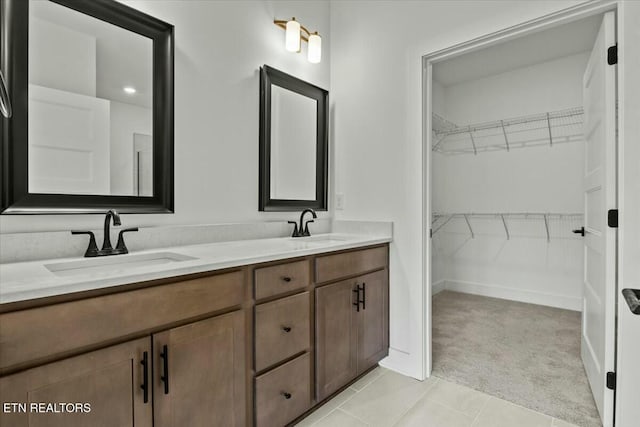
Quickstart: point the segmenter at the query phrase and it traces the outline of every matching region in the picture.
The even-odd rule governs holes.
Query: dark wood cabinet
[[[347,280],[316,289],[316,375],[318,400],[322,400],[330,395],[352,379],[357,375],[357,335],[358,313],[354,305],[355,299],[354,291],[356,286],[354,280]]]
[[[388,299],[388,275],[386,270],[381,270],[370,274],[359,277],[356,281],[361,288],[361,298],[366,303],[360,305],[360,312],[358,312],[357,333],[358,338],[357,353],[357,374],[359,375],[374,366],[384,357],[388,354],[389,343],[388,338],[389,334]]]
[[[240,310],[231,313],[188,324],[153,335],[154,359],[154,425],[162,427],[208,427],[216,425],[225,426],[244,426],[246,411],[246,377],[244,336],[245,332],[244,315]]]
[[[379,245],[141,283],[137,283],[93,293],[43,301],[0,311],[0,402],[21,405],[0,412],[0,425],[17,427],[68,427],[83,426],[126,427],[239,426],[278,427],[295,421],[378,363],[388,352],[388,245]],[[60,402],[78,404],[73,413],[33,413],[29,404],[55,404]],[[86,412],[83,402],[90,405],[90,412]]]
[[[381,253],[386,254],[387,248],[382,247],[347,253],[342,259],[339,255],[332,255],[318,259],[317,276],[334,278],[337,270],[343,275],[353,274],[368,268],[378,268],[378,270],[316,288],[316,374],[318,399],[323,400],[375,365],[388,354],[389,339],[388,288],[388,274],[387,263]],[[359,261],[355,263],[345,262],[345,259]]]
[[[135,426],[148,427],[152,425],[151,381],[151,339],[147,337],[106,348],[44,365],[15,374],[0,378],[0,394],[3,403],[12,402],[26,404],[24,413],[18,407],[9,413],[0,412],[0,425],[18,427],[82,427],[86,426],[123,427]],[[45,403],[41,413],[33,412],[31,404]],[[147,362],[147,371],[145,376],[145,367],[141,362],[146,358]],[[143,387],[148,386],[146,403]],[[85,404],[90,404],[89,408],[74,406]],[[74,404],[60,407],[61,402]],[[57,405],[47,408],[47,404]]]

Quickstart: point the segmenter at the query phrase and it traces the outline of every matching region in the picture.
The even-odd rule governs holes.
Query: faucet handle
[[[71,231],[72,236],[73,235],[79,235],[84,234],[89,235],[90,239],[89,240],[89,244],[87,249],[85,252],[84,257],[96,257],[98,254],[98,250],[96,242],[94,233],[90,231]]]
[[[306,221],[305,224],[304,231],[302,232],[302,236],[310,236],[310,233],[308,228],[308,224],[314,222],[314,220],[308,220],[310,221]]]
[[[128,250],[126,246],[124,241],[123,234],[127,232],[136,232],[139,230],[138,227],[132,227],[134,228],[121,229],[118,235],[118,239],[117,244],[115,249],[116,253],[121,254],[127,254]]]
[[[292,224],[294,225],[294,229],[291,237],[299,237],[303,234],[301,234],[301,230],[298,230],[298,227],[296,222],[294,221],[288,221],[287,220],[288,224]]]

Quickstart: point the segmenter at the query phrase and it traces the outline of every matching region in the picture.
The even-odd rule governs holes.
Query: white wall
[[[582,78],[590,52],[588,51],[566,57],[509,71],[488,77],[448,86],[444,88],[445,118],[460,124],[469,124],[566,109],[582,105]]]
[[[422,107],[422,56],[453,45],[577,4],[572,1],[484,1],[442,1],[424,2],[402,1],[333,1],[331,11],[332,45],[332,100],[335,105],[334,136],[336,167],[336,192],[346,195],[345,211],[335,211],[338,219],[394,220],[394,241],[391,247],[390,356],[384,363],[388,366],[418,378],[425,377],[429,365],[425,329],[428,319],[423,288],[423,209],[421,117]]]
[[[110,101],[110,144],[111,166],[110,176],[111,188],[110,194],[117,195],[134,195],[134,133],[152,135],[152,110],[138,106],[114,101]]]
[[[553,219],[549,221],[551,239],[548,243],[543,218],[515,219],[506,217],[511,237],[508,241],[500,218],[470,219],[475,235],[472,240],[464,219],[455,219],[443,227],[433,238],[433,282],[444,281],[435,291],[444,288],[576,310],[581,309],[583,260],[581,239],[572,234],[570,230],[582,227],[581,218]],[[439,155],[433,157],[433,208],[435,212],[534,212],[579,213],[583,211],[582,192],[584,141],[501,151],[459,155]],[[509,71],[492,76],[444,87],[445,117],[460,125],[497,120],[582,106],[582,77],[590,52],[579,54]]]
[[[157,215],[126,215],[123,219],[125,226],[237,222],[294,219],[297,213],[258,213],[258,149],[259,67],[266,64],[330,90],[330,48],[329,3],[324,1],[179,1],[130,1],[126,3],[175,25],[175,214]],[[0,217],[0,233],[46,230],[68,230],[72,228],[94,228],[101,223],[101,217],[85,215],[67,216],[4,216]],[[310,64],[306,58],[306,44],[301,55],[284,50],[284,31],[273,24],[273,18],[287,19],[293,17],[323,37],[323,58],[321,64]],[[330,213],[321,213],[321,217],[329,217]]]
[[[32,17],[30,22],[29,47],[29,83],[60,90],[91,96],[96,96],[96,39],[90,35],[72,30],[39,18]]]

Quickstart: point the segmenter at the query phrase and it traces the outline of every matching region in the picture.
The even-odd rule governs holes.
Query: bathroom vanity
[[[246,263],[246,259],[209,264],[185,261],[180,268],[165,269],[159,278],[126,282],[128,278],[104,287],[105,277],[80,291],[13,301],[0,305],[0,393],[4,402],[57,404],[44,413],[15,410],[0,414],[1,425],[26,426],[134,425],[139,426],[282,426],[295,421],[373,367],[388,353],[388,242],[360,240],[357,244],[306,244],[294,242],[300,250],[271,255],[268,261]],[[201,245],[194,250],[214,252],[222,244]],[[172,271],[189,271],[184,265],[189,264],[204,271],[172,275]],[[90,403],[90,413],[79,409],[65,403]],[[235,244],[237,251],[244,244],[250,248],[252,240]],[[75,413],[45,413],[50,409],[67,412],[75,408]],[[67,284],[83,280],[81,275],[67,280]],[[227,244],[226,253],[233,252]]]

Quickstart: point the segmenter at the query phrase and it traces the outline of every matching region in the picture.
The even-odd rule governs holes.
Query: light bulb
[[[319,63],[321,60],[321,38],[316,31],[315,33],[310,35],[308,39],[308,61],[312,63]]]
[[[286,25],[286,35],[285,42],[286,50],[292,52],[296,52],[300,51],[300,45],[301,41],[300,34],[300,25],[293,17],[292,20],[288,21]]]

